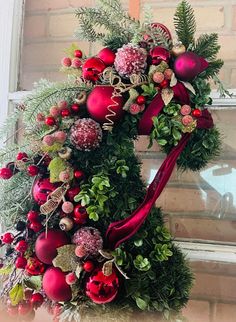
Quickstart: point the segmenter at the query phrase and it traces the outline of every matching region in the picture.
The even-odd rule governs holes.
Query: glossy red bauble
[[[169,62],[170,58],[170,52],[166,49],[162,47],[158,46],[159,47],[155,47],[150,51],[151,61],[152,65],[158,65],[163,61],[167,63]]]
[[[70,115],[71,114],[69,109],[67,108],[63,109],[61,111],[61,115],[64,119],[64,117],[69,117]]]
[[[87,108],[89,113],[91,117],[92,118],[98,122],[103,123],[109,121],[105,118],[109,116],[110,114],[109,119],[114,122],[116,122],[120,120],[123,115],[124,112],[122,108],[123,106],[123,98],[119,96],[120,97],[116,97],[112,98],[113,93],[114,89],[112,86],[96,86],[92,91],[88,97],[87,104]],[[108,108],[113,111],[115,115],[111,115],[113,114],[108,110]],[[114,99],[115,103],[113,101]]]
[[[24,161],[24,162],[28,160],[28,155],[24,152],[19,152],[16,157],[16,160],[20,161]]]
[[[34,276],[42,275],[45,271],[45,264],[44,264],[36,257],[30,257],[27,262],[27,264],[25,268],[28,274]]]
[[[35,222],[31,222],[29,226],[29,228],[35,232],[36,233],[40,231],[43,227],[43,226],[40,222],[34,221]]]
[[[36,308],[40,307],[43,303],[44,302],[44,298],[42,294],[38,293],[35,293],[31,296],[30,301],[31,305],[35,308]]]
[[[39,220],[39,213],[35,211],[31,210],[32,211],[29,211],[27,215],[27,219],[31,222],[38,222]]]
[[[102,60],[100,58],[96,57],[93,57],[86,60],[82,67],[82,75],[85,80],[89,80],[94,82],[98,80],[100,76],[100,75],[104,70],[106,67],[106,66]]]
[[[14,239],[14,235],[11,233],[5,233],[5,234],[1,236],[1,241],[6,244],[10,244],[12,243]]]
[[[47,234],[44,232],[39,235],[36,241],[35,246],[35,253],[39,260],[46,264],[50,265],[52,264],[52,260],[57,256],[57,248],[58,248],[65,245],[70,243],[69,239],[66,234],[66,233],[60,230],[52,229],[47,231]]]
[[[23,316],[27,315],[32,311],[32,307],[30,302],[23,302],[25,303],[20,303],[18,306],[18,314]]]
[[[141,105],[145,104],[146,100],[145,96],[141,95],[139,95],[136,99],[137,104]]]
[[[81,190],[79,186],[74,186],[76,187],[73,187],[69,189],[68,190],[66,194],[66,197],[72,202],[74,202],[74,197],[79,194],[80,190]]]
[[[76,178],[78,180],[82,180],[84,177],[85,176],[83,171],[81,170],[75,170],[74,173],[74,178]]]
[[[195,109],[192,111],[192,115],[197,118],[201,117],[202,113],[203,112],[199,109]]]
[[[101,269],[99,269],[94,271],[94,272],[89,278],[86,284],[86,295],[95,303],[99,304],[103,304],[108,303],[114,300],[118,292],[119,286],[119,281],[117,276],[115,270],[113,270],[112,274],[108,276],[104,275]]]
[[[36,181],[33,187],[33,197],[36,202],[40,205],[44,204],[46,202],[49,195],[52,192],[60,185],[51,183],[49,178],[41,178],[37,180]]]
[[[62,272],[60,268],[50,267],[45,273],[43,277],[43,289],[47,296],[50,300],[60,302],[60,301],[67,302],[65,301],[70,301],[72,296],[72,292],[70,287],[66,282],[65,276],[66,274]]]
[[[174,63],[174,71],[177,78],[183,81],[190,81],[194,79],[197,75],[205,70],[208,66],[208,62],[203,58],[199,56],[193,52],[185,52],[177,57]]]
[[[159,84],[160,88],[164,89],[162,88],[167,88],[169,85],[169,81],[165,79]]]
[[[50,116],[46,117],[44,121],[46,125],[50,126],[54,126],[56,123],[56,121],[54,117]]]
[[[78,113],[80,109],[80,106],[77,104],[73,104],[71,107],[72,112],[74,113]]]
[[[25,240],[21,240],[16,244],[15,249],[19,252],[24,253],[28,248],[28,244]]]
[[[86,272],[92,272],[94,270],[94,266],[95,267],[93,262],[91,261],[86,261],[85,263],[84,261],[83,268]]]
[[[74,56],[78,58],[82,58],[83,54],[81,50],[76,49],[74,52]]]
[[[88,218],[88,215],[85,207],[84,207],[79,204],[75,206],[73,214],[73,218],[76,224],[82,225],[85,224]]]
[[[112,49],[105,47],[107,48],[104,48],[99,52],[97,56],[103,61],[106,66],[112,66],[114,64],[115,58],[116,57],[115,52],[111,50]]]
[[[9,179],[13,176],[13,171],[9,168],[5,167],[7,168],[1,168],[0,171],[0,179],[8,180]]]
[[[27,265],[27,261],[25,257],[18,257],[15,262],[15,267],[19,269],[25,269],[26,265]]]
[[[30,176],[36,176],[39,172],[39,167],[35,165],[30,165],[29,167],[28,165],[27,171]]]

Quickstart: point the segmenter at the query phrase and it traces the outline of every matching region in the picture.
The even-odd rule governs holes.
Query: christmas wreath
[[[79,19],[80,27],[76,34],[92,42],[101,40],[104,47],[96,56],[88,57],[74,44],[67,51],[67,56],[62,59],[62,71],[68,73],[68,81],[61,83],[51,83],[43,79],[8,120],[3,130],[4,135],[21,116],[24,124],[24,142],[20,145],[8,145],[0,155],[2,166],[0,170],[1,184],[1,219],[7,230],[1,237],[1,245],[5,253],[2,259],[0,272],[2,279],[1,299],[7,306],[8,315],[32,318],[36,309],[43,304],[54,309],[54,321],[78,321],[90,310],[103,314],[107,322],[109,313],[116,309],[124,321],[133,310],[160,312],[168,319],[171,313],[177,313],[187,303],[192,283],[192,274],[181,251],[176,247],[170,234],[164,224],[161,210],[153,205],[167,183],[176,163],[181,169],[199,170],[217,155],[220,149],[220,135],[207,108],[211,104],[209,78],[213,80],[222,87],[217,75],[224,62],[215,58],[219,50],[217,34],[203,35],[195,40],[194,35],[196,27],[193,11],[187,2],[183,1],[178,5],[174,20],[178,42],[174,43],[167,27],[159,23],[152,23],[148,12],[144,23],[132,19],[122,8],[118,0],[99,0],[100,6],[93,8],[79,8],[76,13]],[[138,135],[149,135],[151,144],[155,139],[167,156],[151,184],[146,188],[140,176],[140,162],[134,153],[134,141]]]

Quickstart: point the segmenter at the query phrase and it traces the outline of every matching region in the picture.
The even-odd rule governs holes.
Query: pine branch
[[[196,42],[194,50],[194,52],[200,56],[212,61],[216,59],[217,53],[219,52],[220,46],[219,44],[218,46],[218,35],[215,33],[211,33],[213,34],[204,34],[200,36]]]
[[[207,79],[212,78],[218,74],[224,63],[223,60],[219,59],[216,60],[211,62],[209,62],[208,68],[202,73],[199,76],[205,79]]]
[[[0,130],[0,138],[3,139],[7,138],[7,136],[11,134],[11,132],[15,130],[16,125],[22,113],[22,111],[16,108],[7,118],[5,122],[1,127]]]
[[[178,5],[174,18],[174,22],[176,33],[178,37],[178,40],[182,42],[185,47],[188,48],[193,42],[194,44],[194,36],[196,29],[196,23],[193,10],[186,0],[184,0]]]

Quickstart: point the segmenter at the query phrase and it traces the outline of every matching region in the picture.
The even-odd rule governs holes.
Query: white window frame
[[[25,0],[1,0],[0,19],[0,42],[1,46],[0,59],[0,72],[1,70],[0,81],[0,123],[4,121],[13,105],[21,102],[30,92],[26,91],[18,91],[19,70],[23,22]],[[222,243],[216,244],[209,241],[204,241],[194,240],[188,241],[181,239],[174,242],[180,247],[186,255],[191,261],[216,261],[236,263],[236,246]],[[212,91],[213,105],[209,108],[212,110],[229,110],[236,109],[236,88],[229,91],[234,94],[233,98],[220,98],[219,95],[216,91]]]

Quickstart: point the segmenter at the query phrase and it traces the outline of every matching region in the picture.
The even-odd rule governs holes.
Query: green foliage
[[[56,158],[52,159],[48,167],[48,168],[50,171],[50,182],[53,183],[59,182],[61,181],[59,178],[60,173],[66,170],[69,171],[70,175],[70,180],[74,179],[73,178],[73,169],[69,167],[67,162],[59,157],[54,157]]]
[[[155,260],[161,261],[165,261],[169,259],[169,257],[173,255],[173,253],[170,248],[171,246],[167,244],[156,244],[154,250],[151,255]]]
[[[42,287],[42,276],[32,276],[27,278],[25,278],[23,282],[26,287],[36,291],[40,291]]]
[[[178,40],[182,42],[185,47],[187,48],[192,44],[194,43],[194,36],[196,29],[196,24],[194,14],[194,12],[190,4],[185,0],[184,0],[178,5],[174,18],[174,22],[176,33],[178,37]]]
[[[141,271],[146,271],[150,270],[151,266],[150,262],[149,262],[148,258],[143,258],[143,256],[141,255],[137,255],[135,259],[134,260],[134,264],[135,268]]]
[[[10,290],[9,295],[10,300],[12,305],[15,306],[19,304],[24,298],[24,292],[22,284],[18,284],[20,283],[17,284]]]
[[[219,59],[216,60],[211,62],[209,62],[209,65],[207,69],[198,76],[202,77],[204,79],[214,78],[218,74],[220,70],[223,66],[224,64],[223,60]]]
[[[172,39],[170,39],[168,33],[161,28],[159,27],[155,27],[154,29],[151,25],[149,26],[145,26],[146,32],[150,37],[153,40],[152,45],[153,47],[157,46],[161,46],[167,49],[171,49],[173,44],[172,43]]]
[[[210,33],[212,34],[202,34],[197,40],[195,44],[194,52],[198,55],[203,57],[206,59],[211,61],[216,59],[217,53],[219,52],[220,46],[219,44],[218,46],[218,34],[214,33]]]

